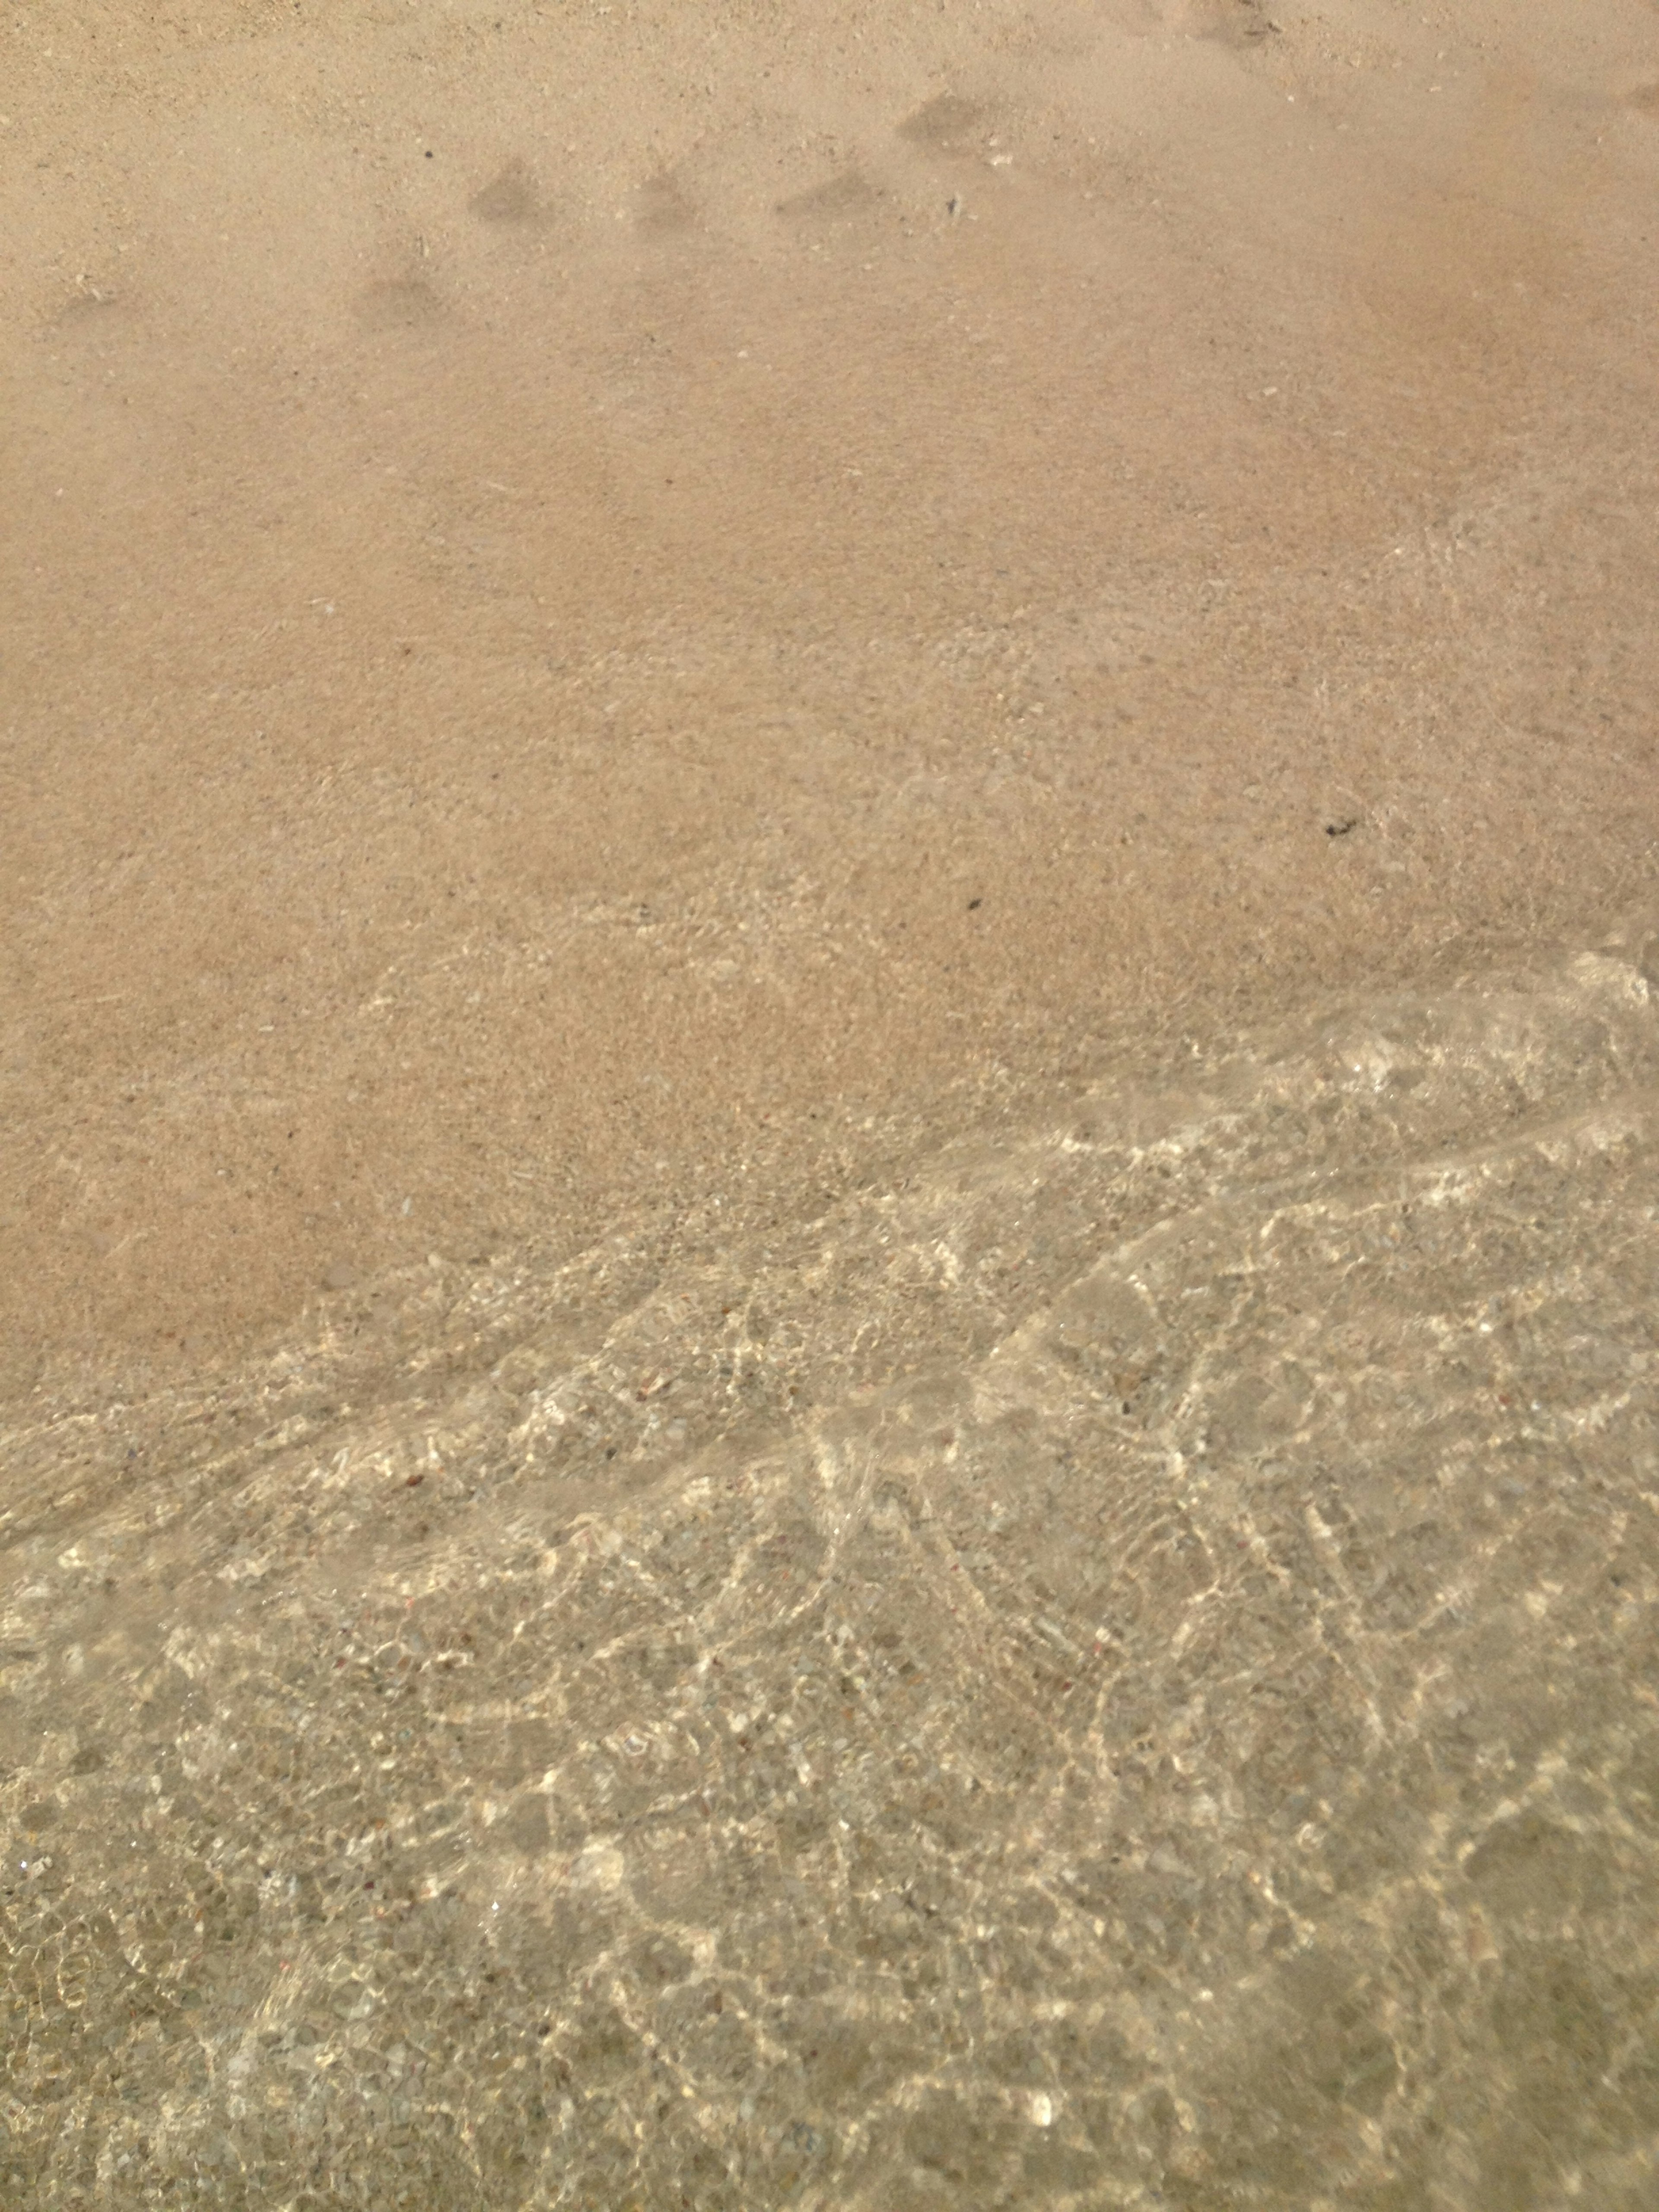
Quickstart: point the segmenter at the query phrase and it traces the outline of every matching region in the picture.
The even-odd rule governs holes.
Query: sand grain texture
[[[1653,633],[1650,9],[1329,9],[1125,4],[1100,10],[376,9],[40,11],[5,29],[5,1110],[6,1361],[14,1388],[43,1380],[58,1354],[192,1371],[258,1342],[342,1262],[363,1270],[567,1224],[573,1247],[641,1188],[689,1194],[722,1162],[816,1144],[819,1120],[898,1110],[991,1061],[1086,1072],[1121,1025],[1316,983],[1399,975],[1442,945],[1591,927],[1644,878],[1651,842]]]
[[[0,2168],[18,2205],[697,2206],[1625,2207],[1653,2199],[1652,1920],[1653,1067],[1659,14],[1644,0],[765,6],[52,2],[0,25],[0,1819],[10,2068]]]

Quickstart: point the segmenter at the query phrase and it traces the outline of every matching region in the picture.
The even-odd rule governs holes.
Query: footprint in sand
[[[949,93],[935,96],[896,126],[896,136],[908,142],[936,152],[965,151],[977,146],[988,116],[981,103]]]
[[[469,209],[476,218],[490,225],[504,227],[534,227],[547,222],[550,212],[539,195],[533,176],[523,161],[514,157],[469,201]]]
[[[121,304],[121,295],[112,282],[97,283],[83,276],[52,319],[60,327],[106,322]]]
[[[131,311],[111,281],[82,276],[70,294],[41,325],[41,336],[57,357],[69,363],[80,362],[89,373],[97,368],[111,377],[117,372],[110,364],[118,362],[127,353],[131,337]]]
[[[368,328],[377,331],[414,330],[431,326],[442,319],[442,305],[432,287],[423,278],[410,277],[376,282],[363,289],[356,297],[357,319]]]
[[[655,236],[667,236],[691,228],[696,218],[696,210],[672,174],[665,173],[651,178],[640,190],[636,198],[635,227],[642,233]]]
[[[777,204],[777,214],[791,224],[806,228],[837,225],[873,210],[881,196],[874,186],[858,170],[849,169],[809,190],[787,198]]]
[[[1149,11],[1157,24],[1191,38],[1206,40],[1233,46],[1250,46],[1267,38],[1276,27],[1261,0],[1153,0]]]

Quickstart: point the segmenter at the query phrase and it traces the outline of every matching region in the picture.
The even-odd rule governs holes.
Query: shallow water
[[[641,1218],[570,1264],[504,1253],[342,1293],[254,1370],[199,1395],[56,1407],[9,1439],[3,1617],[12,2201],[424,2205],[1431,2204],[1648,2203],[1656,2184],[1654,1633],[1659,1590],[1656,940],[1634,929],[1613,946],[1413,996],[1329,1005],[1081,1091],[1061,1115],[961,1136],[809,1218],[690,1231]]]

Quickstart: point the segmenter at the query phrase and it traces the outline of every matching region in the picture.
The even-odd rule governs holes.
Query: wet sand
[[[1648,880],[1653,835],[1655,368],[1647,240],[1658,145],[1650,11],[1598,6],[1570,33],[1532,10],[1286,12],[1125,7],[1034,15],[345,9],[322,20],[223,4],[164,33],[141,13],[47,11],[7,32],[5,411],[5,1347],[13,1389],[90,1359],[161,1374],[233,1363],[329,1278],[567,1229],[573,1247],[641,1192],[687,1199],[718,1174],[834,1170],[861,1127],[1000,1063],[1021,1080],[1094,1068],[1110,1036],[1326,983],[1401,976],[1441,947],[1587,931]]]
[[[0,1414],[12,2073],[9,2184],[19,2204],[614,2204],[1522,2205],[1649,2201],[1651,1838],[1641,1686],[1650,1653],[1656,775],[1654,187],[1659,184],[1659,21],[1650,9],[1135,0],[1028,9],[200,5],[174,22],[119,3],[9,23],[0,64]]]

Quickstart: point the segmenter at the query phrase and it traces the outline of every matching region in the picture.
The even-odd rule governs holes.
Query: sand
[[[1559,2021],[1608,2014],[1632,2051],[1648,1984],[1617,1982],[1651,1898],[1633,1642],[1601,1642],[1656,1581],[1641,1549],[1652,1216],[1659,20],[1639,2],[489,5],[215,0],[15,10],[0,31],[0,1808],[46,1890],[12,1883],[14,1958],[66,1944],[135,2038],[133,2135],[82,1999],[9,1983],[33,2066],[10,2114],[13,2202],[189,2202],[204,2170],[223,2202],[1635,2206],[1652,2186],[1653,2117],[1625,2057]],[[456,1589],[495,1638],[470,1705],[436,1674],[374,1830],[409,1853],[434,1988],[515,1976],[524,2049],[547,2073],[486,2160],[495,2057],[452,2020],[447,2087],[398,2089],[327,1994],[383,1936],[343,1807],[390,1757],[371,1702],[328,1705],[312,1644],[414,1608],[428,1620],[404,1662],[472,1665]],[[1287,1223],[1332,1215],[1249,1328],[1170,1279],[1129,1344],[1138,1239],[1164,1224],[1239,1281]],[[653,1765],[738,1647],[793,1750],[763,1787],[723,1748],[702,1780]],[[1598,1656],[1531,1707],[1470,1723],[1472,1686],[1560,1633]],[[1413,1983],[1422,1903],[1484,1849],[1475,1916]],[[1506,1272],[1536,1291],[1508,1381],[1453,1362],[1502,1301]],[[647,1724],[580,1671],[569,1623],[641,1660],[660,1693]],[[1464,1207],[1350,1299],[1381,1208]],[[845,2068],[757,2105],[803,2004]],[[947,2003],[879,1899],[921,1899],[956,1946]],[[1248,1666],[1274,1677],[1285,1774],[1264,1798]],[[635,1850],[666,1790],[699,1902]],[[1583,1968],[1552,1883],[1616,1899]],[[726,1976],[745,2057],[684,2057]],[[856,1686],[783,1726],[799,1650]],[[1105,1651],[1124,1686],[1086,1723],[1053,1701]],[[779,1965],[808,1890],[823,1979],[786,1987]],[[331,1713],[302,1786],[271,1778],[307,1707]],[[198,1955],[201,1899],[235,1893],[225,1973]],[[1552,2033],[1583,2087],[1534,2141]],[[754,1577],[775,1552],[819,1594],[798,1618]],[[995,1743],[973,1733],[975,1686],[1018,1672]],[[1368,1376],[1441,1377],[1365,1423]],[[1283,1916],[1239,1918],[1226,1885],[1277,1881]],[[1251,1364],[1300,1379],[1247,1416]],[[617,1580],[657,1573],[648,1629]]]
[[[862,1127],[1003,1065],[1026,1080],[1096,1068],[1113,1035],[1325,983],[1401,976],[1440,951],[1590,930],[1650,880],[1654,810],[1652,189],[1659,151],[1651,9],[1245,6],[829,9],[216,5],[161,20],[149,8],[38,9],[4,31],[3,469],[4,1349],[12,1390],[92,1360],[156,1376],[233,1364],[333,1277],[594,1227],[643,1194],[685,1200],[716,1176],[834,1174]]]

